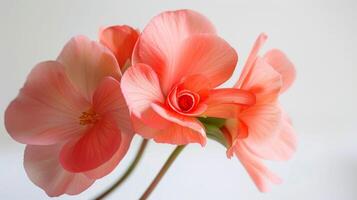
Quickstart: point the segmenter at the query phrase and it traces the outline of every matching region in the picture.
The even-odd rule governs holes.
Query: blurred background
[[[198,145],[190,145],[177,160],[149,199],[161,200],[174,199],[244,199],[255,200],[288,199],[292,200],[309,199],[332,200],[336,199],[351,200],[357,199],[357,122],[356,118],[357,106],[357,47],[357,0],[326,0],[266,1],[248,0],[217,1],[209,0],[185,1],[170,1],[110,0],[106,1],[72,0],[51,1],[45,0],[0,0],[0,112],[3,113],[9,103],[17,94],[32,67],[40,61],[55,59],[66,42],[73,36],[83,34],[96,41],[99,27],[117,24],[126,24],[142,29],[151,18],[163,11],[185,8],[193,9],[205,15],[215,24],[220,35],[236,49],[240,58],[237,70],[226,86],[231,86],[236,80],[254,41],[260,32],[266,32],[270,37],[262,51],[275,47],[282,49],[296,65],[298,75],[295,84],[281,99],[283,106],[292,117],[299,140],[299,148],[293,159],[287,162],[267,162],[270,168],[284,178],[284,183],[268,193],[259,193],[237,159],[226,159],[224,148],[215,142],[208,142],[206,148],[202,148]],[[0,136],[0,199],[47,199],[46,194],[28,179],[22,165],[24,146],[12,140],[5,130],[1,113]],[[149,184],[174,147],[169,145],[159,145],[151,142],[140,165],[129,180],[107,199],[137,199]],[[133,158],[141,139],[137,136],[134,141],[128,155],[113,173],[98,181],[86,191],[77,196],[62,196],[55,199],[90,199],[111,185],[122,173]]]

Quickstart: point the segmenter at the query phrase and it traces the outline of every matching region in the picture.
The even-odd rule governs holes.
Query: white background
[[[225,150],[218,144],[210,141],[204,149],[197,145],[191,145],[186,149],[166,175],[150,199],[236,199],[263,200],[280,199],[315,199],[328,200],[333,199],[350,200],[357,199],[357,125],[356,121],[357,51],[357,0],[337,0],[257,1],[253,0],[217,1],[202,0],[198,1],[148,1],[130,0],[93,1],[83,0],[79,1],[67,0],[56,1],[0,0],[0,112],[3,113],[9,102],[15,97],[32,67],[37,63],[44,60],[55,59],[65,43],[74,35],[83,34],[95,40],[99,27],[116,24],[127,24],[141,29],[155,15],[165,10],[188,8],[198,11],[210,18],[217,28],[220,35],[236,48],[240,57],[239,68],[227,85],[233,85],[257,35],[264,30],[270,37],[264,50],[274,47],[284,50],[296,65],[298,76],[294,86],[282,98],[282,103],[293,119],[299,140],[299,149],[291,161],[283,163],[269,163],[272,169],[281,175],[285,182],[266,194],[259,193],[237,159],[228,160],[225,156]],[[3,124],[3,114],[0,115],[0,199],[48,199],[42,190],[31,183],[23,170],[22,161],[24,145],[14,142],[7,134]],[[155,175],[173,147],[151,143],[140,166],[126,184],[115,192],[109,199],[137,199]],[[75,197],[63,196],[57,199],[89,199],[110,186],[123,171],[132,158],[141,138],[136,137],[129,154],[115,172],[96,182],[90,189]]]

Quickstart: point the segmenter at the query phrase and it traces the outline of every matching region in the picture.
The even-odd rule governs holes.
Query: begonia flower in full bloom
[[[237,61],[237,53],[229,44],[217,35],[215,29],[209,20],[194,11],[186,10],[164,12],[153,18],[144,29],[138,40],[133,52],[132,65],[123,76],[121,86],[131,112],[135,121],[134,125],[137,133],[147,138],[152,138],[157,142],[181,145],[191,143],[198,143],[205,146],[206,140],[206,129],[199,119],[209,117],[209,113],[220,112],[220,110],[215,110],[214,105],[226,103],[249,105],[255,103],[254,94],[233,88],[227,89],[214,89],[229,78],[234,71]]]
[[[119,81],[121,77],[120,69],[114,55],[106,47],[83,36],[78,36],[68,42],[56,60],[43,62],[36,65],[29,75],[26,82],[16,98],[9,105],[5,114],[5,123],[7,131],[16,141],[27,144],[24,159],[24,164],[26,172],[31,181],[43,189],[50,196],[58,196],[64,194],[77,194],[85,190],[96,180],[108,174],[116,167],[127,151],[134,134],[128,108],[121,92]]]
[[[288,116],[282,109],[278,100],[279,95],[286,91],[291,85],[295,78],[295,69],[293,65],[283,52],[277,49],[270,50],[263,56],[258,55],[259,50],[267,38],[266,34],[261,34],[258,38],[247,60],[240,77],[235,87],[250,92],[256,96],[256,104],[248,106],[226,106],[226,108],[235,109],[235,115],[227,116],[224,124],[221,128],[226,140],[228,149],[227,154],[229,157],[236,155],[243,165],[257,186],[259,190],[264,192],[269,190],[269,182],[277,184],[281,182],[280,178],[272,172],[263,164],[262,160],[287,160],[292,156],[296,149],[296,139],[295,134]]]

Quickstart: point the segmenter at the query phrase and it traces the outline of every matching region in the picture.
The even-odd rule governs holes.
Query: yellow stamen
[[[91,109],[89,110],[81,113],[83,114],[79,117],[80,122],[79,120],[79,123],[80,125],[84,125],[93,124],[99,120],[99,115],[96,113]]]

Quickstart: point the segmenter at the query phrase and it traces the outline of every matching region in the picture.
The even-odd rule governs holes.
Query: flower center
[[[179,96],[178,97],[178,105],[182,112],[187,112],[191,110],[192,108],[193,110],[195,100],[194,97],[194,95],[190,93],[186,92],[184,93],[183,93]]]
[[[81,113],[83,114],[79,117],[79,124],[81,125],[85,125],[92,124],[96,123],[99,119],[100,118],[98,114],[91,109],[89,110]]]

